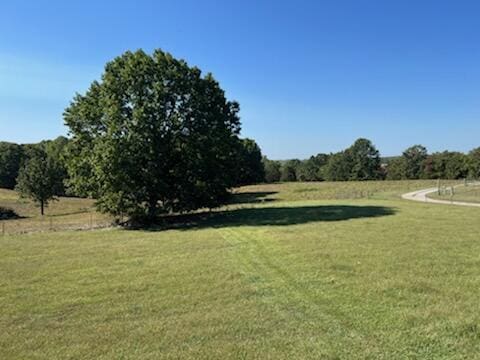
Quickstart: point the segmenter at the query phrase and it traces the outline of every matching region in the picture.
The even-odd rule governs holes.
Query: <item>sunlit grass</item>
[[[336,191],[332,184],[290,184],[250,187],[239,190],[245,195],[227,211],[187,227],[164,231],[103,230],[83,232],[40,233],[0,237],[0,358],[79,359],[323,359],[476,359],[480,351],[480,315],[478,304],[480,293],[480,240],[480,209],[425,204],[400,200],[398,194],[426,184],[403,183],[361,199],[324,199]],[[340,191],[356,184],[338,184]],[[305,194],[318,198],[304,199]],[[356,189],[370,185],[362,183]]]
[[[236,191],[239,193],[266,193],[264,199],[269,200],[278,200],[290,201],[305,200],[328,200],[351,199],[388,199],[399,198],[403,193],[420,189],[429,188],[437,186],[438,180],[411,180],[409,181],[375,181],[353,182],[300,182],[246,186]],[[443,181],[443,185],[453,185],[461,183],[460,181]]]

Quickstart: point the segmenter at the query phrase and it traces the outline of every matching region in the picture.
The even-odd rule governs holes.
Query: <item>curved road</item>
[[[426,196],[439,190],[436,186],[435,188],[420,190],[405,194],[402,195],[402,198],[408,200],[428,203],[437,204],[442,204],[462,206],[480,207],[480,203],[473,203],[454,201],[440,200],[429,198]]]

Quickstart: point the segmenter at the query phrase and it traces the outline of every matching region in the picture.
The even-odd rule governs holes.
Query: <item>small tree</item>
[[[16,189],[22,197],[30,198],[40,207],[41,215],[44,216],[44,208],[47,207],[50,201],[55,200],[55,196],[62,190],[62,178],[58,168],[52,159],[48,158],[45,152],[37,150],[30,158],[20,170],[18,176]]]

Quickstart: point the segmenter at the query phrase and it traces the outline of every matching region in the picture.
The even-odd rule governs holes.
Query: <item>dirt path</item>
[[[438,191],[438,188],[434,188],[426,189],[408,193],[402,195],[402,198],[408,200],[428,203],[437,204],[442,204],[462,206],[480,207],[480,203],[473,203],[454,201],[441,200],[429,198],[427,195]]]

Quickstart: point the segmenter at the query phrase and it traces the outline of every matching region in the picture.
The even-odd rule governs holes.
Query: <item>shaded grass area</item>
[[[428,195],[428,197],[436,199],[451,201],[467,202],[476,203],[480,203],[480,185],[471,185],[467,186],[460,186],[455,188],[453,197],[451,193],[444,193],[440,194],[436,192],[437,193],[432,193]]]
[[[395,213],[395,209],[381,206],[362,206],[340,205],[318,205],[298,206],[294,203],[287,206],[262,206],[247,208],[236,208],[229,210],[223,210],[185,215],[178,215],[166,216],[162,218],[163,223],[149,230],[164,230],[173,228],[186,230],[202,228],[216,228],[242,226],[286,226],[304,224],[312,222],[333,221],[343,221],[360,218],[371,218],[392,215]]]
[[[242,188],[234,190],[234,191],[230,199],[230,204],[244,204],[265,203],[275,201],[275,199],[271,196],[278,194],[278,191],[246,191]]]
[[[247,208],[231,208],[229,212],[214,214],[194,226],[162,231],[107,230],[32,234],[0,237],[0,358],[79,359],[293,359],[475,359],[480,352],[480,316],[478,304],[480,293],[480,242],[478,238],[480,209],[430,205],[399,200],[394,195],[379,195],[377,199],[331,200],[296,200],[246,204]],[[278,199],[293,195],[288,184],[276,188]],[[261,186],[247,191],[264,192]]]
[[[1,220],[17,219],[21,217],[13,210],[9,208],[1,207],[0,205],[0,220]]]
[[[162,220],[164,224],[159,228],[168,228],[174,226],[183,226],[188,228],[193,224],[201,223],[209,227],[214,221],[222,221],[228,211],[256,206],[262,206],[266,204],[302,200],[350,199],[371,198],[382,199],[397,198],[401,193],[416,189],[432,186],[433,181],[370,181],[363,182],[327,183],[329,182],[272,184],[244,187],[234,190],[229,204],[214,210],[213,214],[219,215],[211,221],[204,221],[211,218],[200,211],[192,215],[186,216],[167,217]],[[116,220],[107,215],[96,212],[94,206],[94,200],[88,199],[61,197],[58,201],[53,201],[46,210],[46,217],[39,216],[39,209],[30,200],[19,198],[17,193],[11,190],[0,189],[0,206],[12,209],[19,217],[18,219],[2,220],[0,232],[11,234],[48,231],[79,230],[109,227]],[[267,215],[272,212],[265,211],[261,214],[252,213],[255,217]],[[285,216],[295,216],[295,214],[285,214]]]

